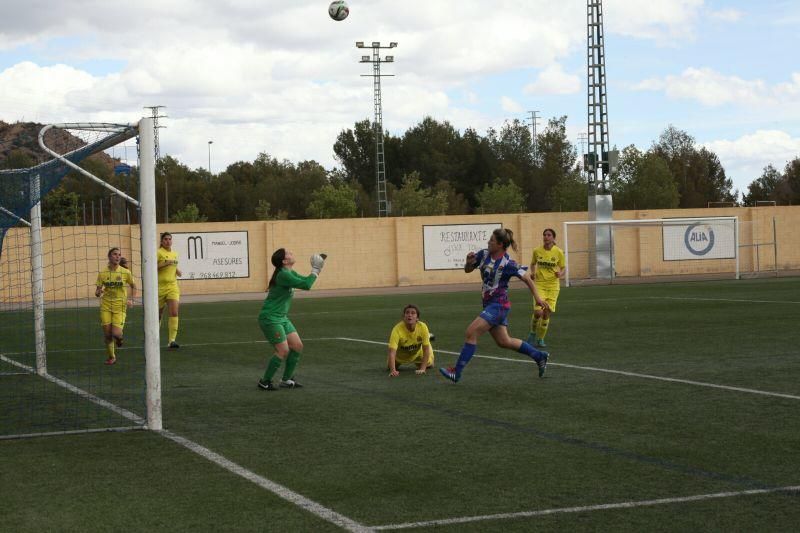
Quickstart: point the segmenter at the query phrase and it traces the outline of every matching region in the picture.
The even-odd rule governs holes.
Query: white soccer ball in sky
[[[334,0],[329,6],[328,12],[331,18],[337,21],[341,21],[345,19],[349,14],[349,8],[347,4],[344,0]]]

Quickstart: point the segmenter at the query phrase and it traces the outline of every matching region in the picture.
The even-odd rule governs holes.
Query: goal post
[[[735,216],[717,217],[688,217],[628,220],[586,221],[568,221],[563,224],[565,263],[566,267],[565,286],[581,283],[608,283],[665,279],[704,279],[727,278],[740,279],[740,242],[739,219]],[[598,250],[592,246],[591,236],[601,232],[608,232],[608,247]],[[610,274],[605,276],[598,275],[597,262],[602,259],[611,265]]]
[[[39,147],[53,159],[29,168],[0,171],[0,439],[39,435],[140,428],[163,430],[161,393],[156,251],[158,247],[156,222],[154,126],[152,116],[133,124],[81,123],[50,124],[39,130]],[[106,342],[99,318],[99,299],[94,295],[99,272],[104,272],[111,248],[120,248],[126,257],[142,302],[123,313],[124,347],[118,338],[115,365],[102,365],[107,352],[114,354],[113,343]],[[93,217],[79,226],[77,202],[74,207],[74,217],[65,217],[59,212],[58,195],[48,205],[43,201],[49,193],[60,186],[66,176],[80,184],[76,190],[101,198],[121,198],[129,205],[128,216],[112,216],[95,226]],[[109,183],[113,161],[104,151],[138,137],[138,173],[126,181]],[[23,145],[27,151],[35,148],[24,142],[36,136],[24,131],[20,139],[12,140],[0,153]],[[139,218],[131,225],[129,209],[133,209]],[[93,165],[81,164],[92,156]]]

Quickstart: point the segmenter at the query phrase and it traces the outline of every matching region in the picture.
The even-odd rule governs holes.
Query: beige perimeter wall
[[[513,230],[520,247],[514,258],[527,265],[533,248],[540,244],[542,231],[548,227],[556,228],[561,242],[564,221],[587,220],[587,212],[455,216],[285,221],[267,221],[158,225],[158,231],[183,232],[248,231],[250,277],[229,279],[187,280],[179,282],[183,295],[258,292],[263,292],[272,271],[268,258],[276,248],[287,247],[298,256],[298,272],[305,273],[309,269],[307,259],[312,253],[324,252],[330,255],[316,288],[323,289],[391,287],[462,283],[475,280],[459,270],[425,270],[423,254],[423,225],[498,223]],[[89,297],[98,271],[106,263],[105,254],[110,246],[121,246],[124,254],[134,259],[133,272],[139,278],[139,226],[93,226],[86,227],[46,228],[44,257],[48,301]],[[617,211],[613,217],[618,220],[712,216],[739,216],[741,269],[744,273],[758,270],[799,271],[800,264],[800,206],[782,207],[736,208],[681,210]],[[660,261],[663,251],[651,227],[618,234],[615,241],[617,275],[622,276],[648,276],[704,273],[727,268],[711,261]],[[29,300],[30,289],[28,229],[14,228],[6,237],[0,257],[0,301]],[[580,277],[588,267],[578,253],[570,257],[571,276]],[[587,246],[576,229],[569,240],[573,251]],[[773,224],[776,232],[777,262],[773,242]]]

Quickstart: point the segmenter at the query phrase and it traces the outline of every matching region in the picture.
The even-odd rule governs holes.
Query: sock
[[[106,343],[106,351],[109,358],[115,358],[115,342],[112,338],[111,342]]]
[[[544,339],[548,329],[549,323],[549,318],[542,317],[537,323],[536,332],[536,337],[539,339]]]
[[[271,381],[277,371],[280,367],[283,361],[277,355],[273,355],[271,359],[269,360],[267,368],[263,376],[263,380],[261,381],[267,382]]]
[[[178,329],[179,317],[168,317],[168,333],[169,343],[174,342],[177,336]]]
[[[536,349],[527,342],[522,342],[519,349],[517,351],[530,357],[535,361],[539,361],[543,355],[543,352]]]
[[[300,358],[301,353],[291,350],[287,357],[283,375],[282,380],[286,381],[292,378],[295,370]]]
[[[464,368],[469,362],[474,355],[477,347],[476,344],[465,343],[463,346],[456,364],[455,370],[456,376],[460,376]]]
[[[533,332],[535,331],[531,331],[528,336],[526,340],[527,343],[532,345],[535,343],[536,337],[536,333]]]

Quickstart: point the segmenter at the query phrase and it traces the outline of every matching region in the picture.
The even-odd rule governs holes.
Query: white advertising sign
[[[663,238],[664,260],[668,261],[673,260],[733,259],[736,255],[735,223],[731,220],[719,221],[721,222],[704,221],[693,224],[689,223],[677,224],[668,223],[663,226]]]
[[[503,226],[499,223],[479,224],[435,225],[423,226],[424,270],[437,270],[464,269],[466,255],[471,251],[477,251],[486,247],[493,231]]]
[[[178,253],[178,268],[181,272],[180,280],[239,278],[249,278],[249,262],[248,233],[244,231],[227,232],[173,233],[173,241],[172,250]]]

